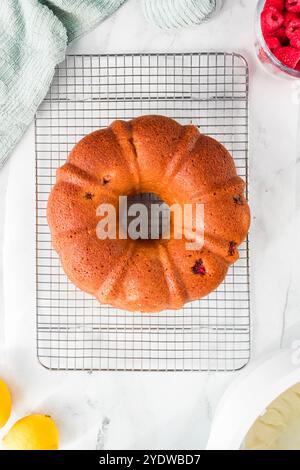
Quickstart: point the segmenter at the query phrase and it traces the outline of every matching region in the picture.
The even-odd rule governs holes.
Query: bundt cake
[[[238,247],[247,235],[250,218],[249,208],[244,195],[245,183],[237,174],[233,159],[226,149],[217,141],[201,133],[192,125],[183,126],[170,118],[150,115],[140,117],[128,122],[115,121],[108,128],[91,133],[76,144],[64,165],[57,170],[57,178],[48,201],[47,213],[53,246],[60,257],[64,271],[71,281],[82,290],[93,295],[102,303],[130,311],[155,312],[167,309],[179,309],[187,302],[202,298],[215,289],[223,280],[230,265],[238,259]],[[186,238],[178,239],[172,235],[169,239],[135,240],[117,235],[115,239],[98,239],[96,229],[99,219],[97,208],[104,203],[113,204],[118,212],[119,196],[134,195],[143,193],[154,193],[169,205],[176,203],[180,205],[202,203],[204,207],[204,244],[201,249],[186,249]]]

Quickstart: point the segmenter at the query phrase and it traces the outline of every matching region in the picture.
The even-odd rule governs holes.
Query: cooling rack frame
[[[116,118],[129,119],[140,114],[165,114],[183,123],[194,122],[203,132],[219,139],[234,156],[239,175],[246,180],[248,197],[248,179],[249,71],[246,59],[239,54],[222,52],[204,52],[200,53],[78,55],[70,55],[57,68],[49,93],[37,111],[35,119],[36,161],[36,274],[37,354],[40,363],[49,370],[178,371],[234,371],[245,367],[250,357],[250,299],[249,244],[248,239],[240,249],[241,258],[230,270],[224,282],[214,293],[202,300],[188,304],[180,311],[171,311],[147,315],[134,314],[103,306],[86,294],[82,293],[66,279],[56,254],[52,248],[46,218],[46,203],[55,178],[55,171],[65,160],[70,149],[82,137],[96,128],[105,127]]]

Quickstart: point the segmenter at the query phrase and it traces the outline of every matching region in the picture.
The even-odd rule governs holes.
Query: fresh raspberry
[[[289,39],[291,39],[294,35],[296,33],[300,30],[300,19],[295,19],[291,21],[290,22],[286,29],[286,34]]]
[[[277,49],[281,47],[281,43],[279,39],[277,37],[271,36],[267,36],[269,37],[265,38],[266,43],[269,49],[273,52]]]
[[[261,15],[261,23],[263,34],[267,34],[274,31],[278,29],[282,26],[284,22],[284,18],[281,14],[277,9],[273,7],[269,7],[269,8],[263,10],[262,14]]]
[[[286,47],[282,47],[276,50],[275,53],[276,56],[280,62],[289,67],[296,70],[299,65],[300,61],[300,50],[297,49],[293,47],[288,46]]]
[[[265,37],[271,36],[276,38],[280,41],[281,45],[289,45],[289,40],[286,34],[286,28],[283,26],[276,30],[277,31],[272,32],[268,35]]]
[[[300,19],[296,19],[296,20],[291,21],[286,29],[286,33],[288,38],[289,38],[291,47],[300,48]]]
[[[279,12],[283,12],[285,5],[285,0],[266,0],[264,7],[264,9],[271,7],[276,8]]]
[[[300,49],[300,30],[297,30],[290,39],[290,45],[295,48]]]
[[[286,12],[284,16],[284,26],[287,27],[288,27],[289,23],[294,20],[296,20],[300,17],[296,14],[298,13],[290,12]]]
[[[289,12],[300,13],[300,0],[286,0],[286,8]]]

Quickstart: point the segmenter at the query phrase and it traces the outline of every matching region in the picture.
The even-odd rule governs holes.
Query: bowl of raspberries
[[[260,61],[274,73],[291,77],[300,78],[300,0],[259,0],[257,10],[257,19],[256,23],[257,31],[257,51]]]

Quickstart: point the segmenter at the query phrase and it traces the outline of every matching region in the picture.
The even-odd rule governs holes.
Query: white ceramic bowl
[[[282,393],[295,384],[300,381],[300,351],[296,349],[282,349],[261,360],[254,362],[242,371],[237,378],[228,388],[222,398],[217,408],[207,446],[208,450],[239,450],[248,431],[256,419],[265,409],[268,405]]]

